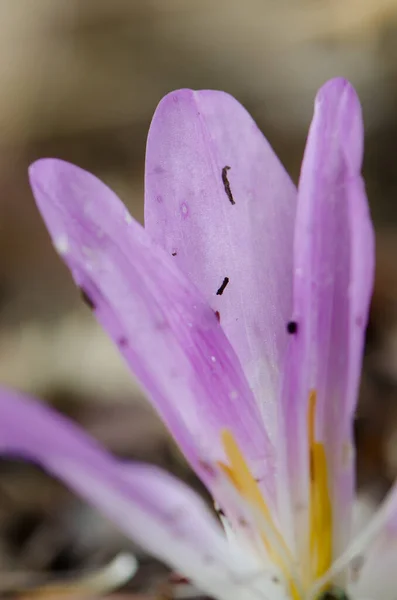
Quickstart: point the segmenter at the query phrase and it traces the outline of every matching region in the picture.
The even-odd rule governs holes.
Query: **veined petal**
[[[333,558],[343,550],[350,531],[350,515],[354,478],[352,422],[357,397],[365,330],[372,287],[374,263],[374,239],[361,172],[363,133],[360,104],[352,86],[340,78],[326,83],[316,97],[314,116],[309,132],[298,190],[298,204],[295,236],[294,303],[288,360],[281,412],[286,424],[289,470],[295,507],[300,513],[304,531],[308,531],[308,512],[312,501],[309,482],[313,479],[313,460],[309,460],[309,398],[313,398],[314,424],[313,441],[320,455],[324,449],[326,462],[322,466],[322,475],[326,478],[323,487],[323,501],[329,495],[332,507],[331,546],[328,550]],[[308,544],[302,531],[296,537]],[[331,521],[327,518],[322,524],[327,529]],[[329,534],[322,530],[322,539]]]
[[[114,341],[152,400],[195,470],[208,486],[212,485],[213,476],[208,464],[225,458],[219,431],[226,427],[233,431],[247,456],[257,477],[265,477],[265,483],[271,487],[273,477],[270,445],[263,432],[254,398],[235,353],[220,327],[215,314],[194,286],[159,246],[153,243],[143,228],[133,220],[115,194],[94,176],[68,163],[53,159],[37,161],[30,169],[30,180],[37,203],[56,246],[93,310],[96,317]]]
[[[276,437],[276,401],[279,389],[279,380],[287,343],[286,324],[292,310],[292,267],[293,233],[296,205],[296,189],[269,144],[245,109],[233,98],[224,92],[181,90],[167,95],[158,106],[149,131],[146,160],[145,193],[145,226],[155,241],[159,243],[202,292],[212,308],[219,313],[220,323],[238,356],[260,407],[264,423],[271,439]],[[241,412],[244,419],[245,406],[241,405]]]
[[[70,421],[36,401],[17,392],[4,389],[0,390],[0,452],[32,460],[39,463],[49,472],[63,481],[85,499],[99,509],[127,534],[149,552],[189,578],[201,589],[212,596],[224,600],[234,599],[265,600],[270,589],[281,600],[283,596],[281,590],[272,584],[269,574],[261,571],[253,557],[228,544],[221,529],[199,496],[181,482],[159,469],[138,464],[122,464],[100,447],[96,442]]]

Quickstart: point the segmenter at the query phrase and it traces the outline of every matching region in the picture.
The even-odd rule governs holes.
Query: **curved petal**
[[[293,232],[296,204],[296,189],[268,143],[246,110],[233,98],[224,92],[180,90],[167,95],[158,106],[149,131],[146,160],[145,193],[145,226],[154,240],[161,245],[204,295],[212,308],[219,313],[220,323],[238,356],[261,409],[263,421],[272,440],[276,437],[276,401],[279,389],[279,378],[287,343],[286,322],[290,318],[292,303],[292,264]]]
[[[228,544],[220,527],[199,496],[181,482],[157,468],[135,464],[123,464],[113,458],[91,438],[69,420],[34,400],[14,391],[0,389],[0,452],[36,461],[106,515],[123,531],[149,552],[188,577],[200,588],[210,595],[223,600],[236,599],[256,600],[267,596],[258,594],[258,590],[266,590],[271,585],[268,574],[261,572],[253,558]]]
[[[161,248],[152,242],[142,227],[130,217],[124,206],[112,191],[94,176],[68,163],[53,159],[37,161],[30,169],[30,180],[37,203],[55,244],[96,317],[114,341],[152,400],[195,470],[208,486],[212,485],[212,473],[206,463],[225,459],[219,431],[226,427],[233,430],[258,477],[265,476],[265,484],[272,485],[271,456],[272,449],[263,432],[254,399],[238,360],[218,323],[216,316],[196,289]]]
[[[326,83],[316,97],[314,116],[309,132],[298,190],[298,202],[295,241],[294,305],[286,377],[281,410],[285,420],[289,467],[295,505],[303,516],[303,530],[308,532],[309,484],[314,472],[309,473],[308,436],[309,395],[312,395],[315,423],[314,438],[325,449],[328,489],[323,493],[331,498],[333,530],[332,535],[332,556],[336,556],[343,550],[350,533],[350,514],[354,481],[352,423],[357,397],[365,331],[374,272],[374,239],[363,182],[360,176],[363,144],[363,131],[360,104],[353,87],[341,78]],[[303,532],[298,532],[296,537],[306,543]]]

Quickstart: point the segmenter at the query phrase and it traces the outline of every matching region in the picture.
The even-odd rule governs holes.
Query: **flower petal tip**
[[[328,81],[321,87],[317,93],[315,101],[314,121],[317,125],[319,134],[324,140],[328,139],[327,143],[330,147],[332,140],[338,140],[345,156],[346,163],[352,175],[360,172],[363,158],[363,139],[364,135],[361,105],[354,87],[348,80],[338,77]]]
[[[352,84],[347,80],[341,77],[329,80],[321,87],[317,93],[315,101],[316,110],[322,107],[327,107],[328,111],[336,111],[342,120],[344,116],[348,116],[353,120],[361,120],[361,105],[356,91]]]
[[[47,194],[49,190],[53,191],[58,190],[62,182],[69,179],[78,172],[82,172],[80,168],[72,164],[57,158],[42,158],[32,163],[28,169],[28,177],[37,205],[41,211],[42,205],[47,203],[48,199]]]
[[[160,101],[156,109],[156,114],[160,107],[160,109],[168,108],[170,106],[176,106],[180,103],[187,101],[189,101],[193,98],[195,93],[194,90],[187,88],[182,88],[177,90],[172,91],[165,95]]]
[[[159,116],[164,111],[177,110],[178,105],[184,105],[194,103],[198,104],[197,105],[198,114],[200,114],[200,107],[199,105],[200,99],[215,100],[221,97],[239,106],[239,102],[232,96],[226,92],[208,89],[204,90],[195,90],[188,88],[183,88],[181,89],[170,92],[162,98],[157,107],[155,113],[154,118]]]
[[[30,164],[28,171],[29,177],[31,182],[41,178],[42,175],[55,167],[59,163],[65,163],[62,160],[53,158],[42,158],[37,160]]]
[[[337,77],[329,80],[320,87],[317,93],[316,98],[316,103],[321,102],[326,100],[337,99],[345,95],[357,97],[355,89],[348,79],[341,77]]]

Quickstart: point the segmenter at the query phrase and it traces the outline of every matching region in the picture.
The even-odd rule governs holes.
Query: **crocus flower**
[[[215,500],[224,530],[199,497],[182,483],[154,467],[119,462],[69,421],[19,393],[3,390],[0,399],[0,450],[33,459],[111,517],[126,533],[210,595],[221,600],[299,600],[340,597],[393,600],[397,586],[395,525],[397,502],[395,489],[359,537],[351,540],[351,515],[354,498],[354,451],[352,431],[374,266],[373,234],[362,177],[363,130],[360,103],[350,83],[335,78],[318,91],[297,191],[272,149],[242,105],[222,92],[180,90],[165,97],[157,109],[148,136],[145,183],[145,229],[134,221],[116,195],[97,178],[75,166],[56,159],[39,160],[30,167],[30,180],[36,201],[56,247],[93,312],[118,347],[190,463]]]

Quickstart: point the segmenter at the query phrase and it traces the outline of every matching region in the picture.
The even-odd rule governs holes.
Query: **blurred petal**
[[[397,556],[397,484],[395,483],[392,489],[376,512],[367,521],[342,554],[338,557],[325,577],[317,581],[315,587],[311,590],[313,598],[329,580],[338,578],[342,572],[348,572],[348,597],[360,598],[364,597],[377,598],[384,600],[394,600],[397,583],[397,577],[395,563]]]
[[[333,508],[333,557],[342,551],[350,534],[350,513],[354,482],[352,422],[356,404],[369,302],[372,290],[374,262],[374,244],[372,227],[363,182],[360,175],[363,143],[363,131],[360,104],[352,85],[341,79],[335,79],[324,85],[317,95],[313,120],[310,128],[299,185],[295,246],[294,307],[292,316],[296,331],[291,337],[281,415],[286,419],[289,471],[292,483],[292,497],[301,514],[307,516],[309,483],[308,436],[307,422],[309,393],[315,389],[317,399],[315,435],[316,441],[324,444],[327,461],[328,482]],[[296,536],[305,544],[304,534],[301,530]],[[302,518],[302,526],[307,533],[307,520]]]
[[[195,288],[162,249],[152,242],[141,226],[132,219],[116,195],[94,176],[68,163],[53,159],[37,161],[30,169],[30,180],[37,203],[55,244],[99,321],[117,345],[165,421],[195,470],[208,485],[212,485],[212,474],[206,463],[225,459],[219,431],[226,427],[233,430],[257,477],[265,476],[266,484],[272,485],[271,448],[264,434],[254,399],[236,355],[224,334],[213,311]]]
[[[352,582],[348,588],[349,597],[360,598],[373,598],[377,600],[395,600],[396,596],[397,580],[396,568],[397,560],[397,535],[391,535],[389,536],[382,536],[371,545],[367,552],[362,555],[359,560],[353,561],[351,568]]]
[[[95,595],[102,595],[107,594],[125,585],[135,574],[139,568],[137,560],[132,554],[120,553],[109,563],[100,568],[88,570],[82,573],[69,573],[63,578],[55,576],[50,579],[43,574],[39,576],[37,572],[22,572],[20,578],[14,574],[2,573],[0,588],[1,597],[24,598],[33,598],[37,600],[41,598],[61,599],[84,598],[91,598]]]
[[[246,110],[233,98],[224,92],[180,90],[165,97],[156,110],[148,136],[145,187],[145,226],[151,235],[166,251],[202,292],[212,308],[218,312],[221,325],[238,356],[261,409],[262,416],[271,439],[276,437],[276,400],[279,388],[279,378],[287,345],[286,324],[292,311],[292,267],[293,233],[296,204],[296,189],[268,143]]]
[[[210,513],[201,498],[181,482],[157,468],[134,464],[125,465],[116,460],[80,429],[70,421],[41,404],[16,392],[0,389],[0,452],[36,461],[100,510],[147,551],[188,577],[201,589],[210,595],[225,600],[255,600],[267,597],[257,592],[268,592],[272,585],[269,575],[260,570],[253,557],[228,544],[219,525]],[[283,597],[279,589],[277,598]]]

